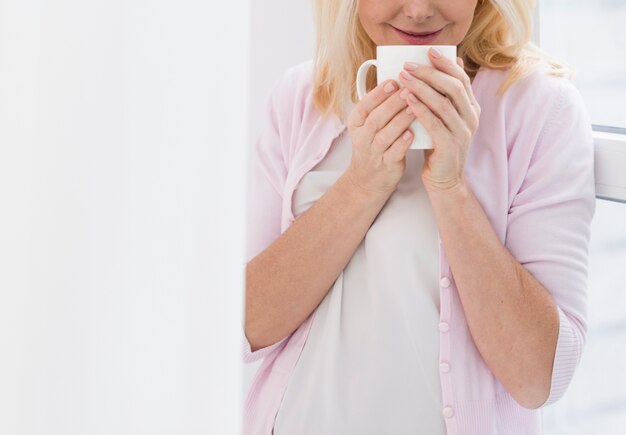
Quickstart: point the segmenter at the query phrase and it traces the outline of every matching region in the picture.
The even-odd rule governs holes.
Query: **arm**
[[[273,344],[292,333],[317,307],[350,259],[388,198],[388,195],[367,196],[353,186],[346,171],[322,197],[305,212],[277,239],[264,251],[249,262],[246,268],[246,296],[245,333],[253,351]]]
[[[586,299],[587,257],[591,222],[595,207],[593,148],[590,124],[580,97],[573,87],[566,85],[562,89],[557,107],[536,146],[523,185],[513,200],[508,217],[506,242],[501,244],[479,203],[466,182],[450,192],[428,192],[435,212],[443,244],[454,278],[472,336],[487,365],[519,404],[530,409],[547,406],[562,397],[571,380],[582,353],[586,331]]]
[[[435,192],[428,193],[436,215],[441,237],[471,334],[477,347],[490,369],[521,406],[532,408],[544,402],[549,393],[551,371],[556,345],[559,321],[555,304],[547,290],[522,267],[499,240],[479,203],[466,183],[453,191],[447,191],[445,195]]]

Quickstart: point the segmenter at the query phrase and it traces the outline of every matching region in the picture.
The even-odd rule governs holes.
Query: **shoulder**
[[[285,110],[292,111],[295,106],[302,105],[307,96],[311,91],[313,84],[313,60],[310,59],[291,66],[287,68],[275,82],[272,88],[271,93],[278,110],[282,107]]]
[[[579,91],[569,78],[551,75],[543,69],[537,69],[517,80],[507,88],[502,96],[496,95],[500,85],[509,77],[510,69],[481,69],[482,73],[481,81],[484,94],[494,100],[498,99],[507,111],[513,111],[531,113],[536,117],[542,115],[548,117],[565,108],[584,108],[584,103]]]
[[[536,70],[524,76],[516,81],[507,88],[503,95],[496,95],[500,86],[508,77],[510,70],[506,69],[481,69],[480,86],[478,90],[480,94],[479,104],[492,106],[492,115],[497,115],[506,125],[506,130],[514,136],[521,130],[528,130],[535,131],[538,137],[545,130],[556,124],[569,120],[577,119],[588,120],[585,104],[579,91],[569,78],[555,76],[542,69]]]
[[[270,93],[272,118],[282,144],[284,157],[287,166],[291,167],[293,159],[313,136],[325,135],[328,130],[335,125],[322,118],[313,103],[313,95],[314,63],[312,59],[292,65],[286,69],[275,82]],[[309,146],[316,146],[315,142]]]
[[[278,127],[279,133],[284,138],[289,138],[293,141],[307,122],[311,115],[314,64],[312,58],[286,68],[275,80],[270,89],[267,106],[275,123]],[[292,143],[289,147],[293,148],[296,144]]]
[[[293,65],[291,67],[287,68],[284,74],[284,78],[290,82],[291,84],[296,86],[305,84],[308,82],[312,82],[314,65],[313,63],[313,59],[309,59]]]

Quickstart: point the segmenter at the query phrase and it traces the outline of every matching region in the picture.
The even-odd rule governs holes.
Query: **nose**
[[[434,16],[435,12],[435,8],[433,2],[430,0],[406,0],[403,10],[405,16],[418,23],[422,23],[428,19]]]

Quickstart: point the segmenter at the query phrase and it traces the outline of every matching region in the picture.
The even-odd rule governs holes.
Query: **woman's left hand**
[[[465,182],[463,171],[469,145],[478,127],[480,108],[473,94],[470,79],[464,70],[462,60],[457,57],[457,64],[429,49],[429,56],[434,67],[406,63],[405,68],[400,74],[400,82],[411,92],[405,92],[409,106],[431,137],[434,149],[425,149],[425,161],[421,176],[425,189],[433,191],[444,191],[455,188]],[[408,80],[403,74],[408,74]]]

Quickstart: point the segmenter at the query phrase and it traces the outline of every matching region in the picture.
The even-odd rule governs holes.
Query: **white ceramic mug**
[[[365,96],[366,92],[366,82],[367,72],[371,66],[376,66],[377,70],[377,85],[389,79],[396,81],[401,88],[403,87],[398,77],[403,68],[406,61],[432,66],[428,56],[428,48],[435,47],[440,50],[443,56],[448,58],[456,63],[457,46],[451,45],[440,45],[436,46],[426,45],[379,45],[376,49],[376,59],[371,59],[364,62],[359,68],[356,79],[356,87],[359,100]],[[414,138],[409,149],[432,149],[433,147],[431,139],[425,128],[416,120],[412,123],[410,127],[414,134]]]

